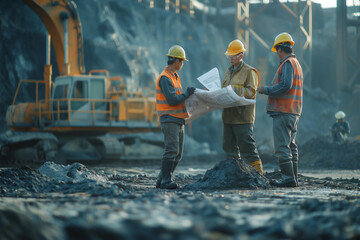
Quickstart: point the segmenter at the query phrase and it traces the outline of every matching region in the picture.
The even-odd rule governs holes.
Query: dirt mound
[[[37,170],[48,177],[62,181],[69,182],[80,182],[88,179],[89,180],[93,180],[99,182],[105,182],[108,180],[103,176],[101,176],[97,174],[93,171],[89,170],[82,164],[78,163],[74,163],[70,165],[65,165],[57,164],[53,162],[46,162]]]
[[[270,186],[267,179],[254,170],[247,164],[242,161],[228,160],[223,160],[215,165],[212,169],[206,171],[203,178],[192,184],[186,185],[181,189],[193,191],[215,190],[238,189],[251,189],[266,188]]]
[[[22,192],[25,194],[29,192],[35,192],[33,193],[41,192],[45,187],[49,191],[59,183],[58,181],[55,181],[48,177],[43,175],[39,172],[27,167],[21,167],[19,168],[7,169],[0,172],[0,196],[9,196],[18,195]],[[57,189],[53,189],[54,192]]]
[[[338,144],[330,142],[324,138],[313,138],[307,142],[301,147],[299,149],[299,168],[324,169],[360,169],[360,141],[346,142],[342,144]]]
[[[114,196],[119,195],[121,191],[126,189],[126,185],[119,183],[114,184],[105,178],[90,171],[84,165],[77,163],[67,166],[47,162],[37,170],[26,167],[15,168],[7,169],[0,171],[0,196],[13,197],[30,197],[39,193],[58,193],[60,192],[64,194],[79,193],[85,193],[94,196]]]

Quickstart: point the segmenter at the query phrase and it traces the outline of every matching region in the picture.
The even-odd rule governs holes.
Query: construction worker
[[[332,133],[333,141],[337,143],[341,143],[347,140],[348,136],[350,133],[350,126],[349,122],[345,120],[346,115],[345,114],[343,111],[338,111],[335,115],[336,121],[333,125],[331,129]]]
[[[301,66],[293,53],[294,42],[290,34],[285,32],[279,34],[275,39],[272,49],[278,56],[280,63],[271,86],[260,86],[258,89],[259,93],[269,95],[266,108],[267,112],[273,119],[273,130],[275,150],[282,175],[281,179],[272,182],[272,185],[284,187],[294,187],[298,186],[297,174],[298,170],[298,148],[295,141],[299,119],[302,111],[303,81],[303,72]]]
[[[253,136],[253,130],[255,118],[255,104],[250,105],[234,107],[223,109],[222,118],[224,124],[223,137],[223,147],[228,159],[244,159],[256,170],[261,174],[263,173],[262,163],[257,150]],[[233,40],[228,46],[228,48],[225,54],[228,58],[231,65],[226,71],[222,81],[222,86],[223,88],[231,85],[234,91],[240,96],[242,96],[248,99],[255,99],[258,85],[260,79],[257,70],[244,62],[243,59],[245,50],[243,43],[239,40]]]
[[[175,169],[182,157],[184,141],[184,130],[185,118],[188,118],[188,114],[186,110],[184,102],[188,97],[194,93],[195,89],[194,87],[188,87],[184,93],[182,90],[181,82],[177,71],[181,70],[185,59],[187,62],[184,49],[178,45],[174,45],[169,49],[167,54],[168,60],[168,65],[160,75],[158,78],[156,86],[156,103],[157,111],[160,121],[160,126],[164,136],[164,151],[161,169],[156,184],[156,188],[170,189],[174,189],[178,188],[178,184],[172,180],[172,176]]]

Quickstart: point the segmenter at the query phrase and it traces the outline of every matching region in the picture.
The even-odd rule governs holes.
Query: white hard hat
[[[344,117],[346,116],[345,113],[343,111],[339,111],[335,114],[335,118],[339,120],[340,119],[346,118]]]

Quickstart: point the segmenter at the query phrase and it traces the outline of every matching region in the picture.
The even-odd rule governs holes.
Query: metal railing
[[[36,93],[35,102],[37,106],[39,103],[39,99],[38,95],[39,91],[39,84],[45,84],[45,81],[43,80],[28,80],[24,79],[26,80],[21,80],[18,85],[15,94],[15,96],[12,103],[11,108],[11,121],[13,125],[14,123],[14,108],[15,104],[20,88],[20,86],[24,83],[34,83],[36,86]]]
[[[11,126],[23,122],[15,122],[14,114],[16,105],[16,100],[18,96],[20,88],[23,83],[28,83],[35,84],[35,88],[36,88],[34,121],[37,126],[43,126],[46,124],[50,124],[56,121],[65,121],[69,122],[82,121],[86,120],[89,124],[90,121],[92,127],[102,114],[102,121],[107,121],[111,127],[112,120],[117,120],[116,118],[120,113],[120,105],[117,112],[113,106],[120,103],[119,100],[111,99],[88,99],[70,98],[48,99],[43,99],[39,100],[39,84],[45,84],[45,80],[21,80],[18,85],[15,94],[11,107]],[[122,121],[135,120],[133,116],[136,115],[141,116],[138,118],[144,117],[140,120],[149,122],[154,121],[156,113],[155,104],[150,104],[143,96],[136,99],[124,97],[121,101],[124,101],[125,111],[125,116],[122,116]],[[92,103],[90,109],[86,110],[77,109],[88,103]],[[77,108],[71,107],[76,103],[83,103]],[[73,113],[78,113],[77,116],[84,115],[79,118],[73,117]],[[137,102],[141,104],[137,108],[136,104]],[[86,114],[91,118],[85,118]],[[101,106],[107,106],[102,108]]]
[[[116,120],[116,116],[114,113],[113,105],[118,103],[116,100],[104,99],[89,99],[61,98],[63,99],[43,100],[39,101],[39,108],[38,117],[40,126],[46,123],[49,123],[57,121],[67,121],[68,123],[75,122],[82,122],[86,121],[93,127],[96,121],[106,121],[111,125],[112,120]],[[144,117],[142,121],[151,121],[153,118],[152,114],[156,114],[155,109],[149,109],[149,104],[144,100],[144,106],[139,108],[133,107],[126,107],[125,117],[123,121],[135,120],[131,118],[131,114],[139,114]],[[83,110],[75,109],[71,106],[75,103],[84,103],[84,105],[91,102],[91,108],[87,110]],[[51,107],[47,111],[45,107],[48,103]],[[77,113],[78,118],[74,117],[72,113]],[[104,116],[101,120],[98,119],[99,116]],[[100,108],[105,105],[105,110]],[[79,117],[82,113],[83,117]],[[84,118],[90,116],[92,118]],[[45,119],[45,122],[42,121]]]
[[[60,98],[62,99],[41,100],[38,115],[40,126],[43,124],[41,120],[45,119],[49,122],[60,121],[66,121],[70,122],[75,121],[84,121],[84,119],[78,119],[71,117],[72,113],[77,113],[86,115],[87,114],[91,115],[91,119],[87,119],[91,124],[93,126],[97,115],[102,114],[109,117],[106,119],[113,119],[112,103],[114,102],[110,100],[100,99],[88,99],[66,98]],[[81,105],[91,102],[91,109],[87,110],[81,110],[72,108],[72,103],[85,103]],[[96,109],[96,103],[108,104],[105,110],[103,109]],[[49,110],[43,107],[48,103],[51,106]]]

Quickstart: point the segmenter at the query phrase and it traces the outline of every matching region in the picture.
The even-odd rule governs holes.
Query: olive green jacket
[[[240,65],[235,69],[233,71],[233,66],[227,69],[223,78],[222,83],[223,88],[231,85],[236,93],[240,96],[244,97],[248,99],[256,99],[256,92],[258,85],[259,77],[258,73],[256,69],[247,64],[242,61]],[[229,124],[243,124],[254,123],[255,119],[255,103],[250,105],[227,108],[223,109],[222,119],[224,123]]]

